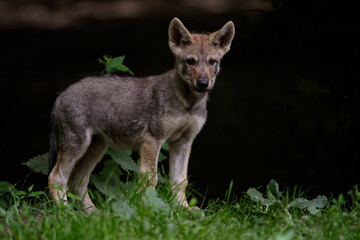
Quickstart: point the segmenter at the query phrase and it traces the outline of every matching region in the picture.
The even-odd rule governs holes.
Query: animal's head
[[[235,28],[232,21],[228,22],[219,30],[209,34],[191,34],[177,17],[171,21],[168,32],[169,34],[169,46],[176,59],[176,71],[185,82],[193,89],[199,92],[205,92],[211,90],[214,85],[216,77],[220,69],[220,62],[223,56],[230,50],[230,46],[235,33]]]

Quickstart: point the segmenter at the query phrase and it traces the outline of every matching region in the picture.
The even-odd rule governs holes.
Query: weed
[[[166,180],[157,191],[152,189],[146,190],[141,195],[137,192],[139,183],[131,180],[123,182],[127,187],[127,191],[121,190],[112,194],[104,194],[97,190],[93,190],[90,194],[95,194],[98,199],[96,203],[99,211],[90,216],[86,216],[82,211],[78,211],[77,198],[71,198],[68,204],[54,204],[42,192],[34,195],[34,186],[29,187],[25,191],[19,190],[7,183],[1,182],[0,188],[2,204],[0,208],[0,221],[1,239],[32,239],[36,238],[47,239],[161,239],[283,239],[287,240],[298,239],[359,239],[360,235],[359,225],[358,204],[352,202],[359,199],[359,193],[356,187],[352,188],[349,193],[339,198],[347,204],[340,204],[336,201],[329,201],[326,206],[324,200],[319,201],[319,196],[309,201],[299,190],[294,196],[290,188],[284,192],[280,192],[275,180],[270,181],[271,186],[267,187],[268,192],[265,197],[252,189],[248,189],[248,194],[240,196],[231,195],[233,182],[229,186],[224,199],[210,200],[204,210],[190,211],[174,203],[170,194],[170,185]],[[315,214],[308,210],[309,205],[322,210]],[[114,161],[108,162],[112,164],[118,164]]]
[[[111,56],[103,55],[103,59],[100,58],[98,59],[100,63],[105,65],[105,68],[103,72],[110,74],[115,73],[120,71],[123,72],[128,72],[132,75],[134,75],[134,74],[128,67],[123,64],[124,58],[125,60],[125,55],[113,58]]]

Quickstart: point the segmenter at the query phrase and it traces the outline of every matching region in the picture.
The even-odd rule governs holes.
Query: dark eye
[[[217,61],[214,59],[210,59],[209,62],[210,65],[214,65]]]
[[[196,61],[195,60],[194,58],[189,58],[185,60],[186,64],[190,65],[194,65]]]

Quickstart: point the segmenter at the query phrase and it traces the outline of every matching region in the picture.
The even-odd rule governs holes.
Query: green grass
[[[260,201],[254,201],[250,195],[245,194],[239,197],[231,196],[231,185],[223,200],[211,200],[202,210],[190,211],[176,205],[173,201],[167,183],[160,185],[156,192],[150,190],[137,195],[136,183],[126,190],[127,194],[106,196],[95,190],[92,194],[99,211],[89,217],[78,210],[78,203],[74,200],[68,205],[55,205],[43,191],[34,191],[32,187],[20,192],[3,181],[0,185],[0,234],[0,239],[156,239],[275,239],[279,240],[302,239],[360,239],[359,213],[360,201],[360,194],[355,186],[348,194],[331,199],[324,207],[313,214],[305,208],[290,208],[286,207],[292,200],[305,197],[297,189],[287,190],[279,195],[278,201],[273,201],[273,204],[264,204]],[[268,192],[268,198],[271,202],[271,192]]]

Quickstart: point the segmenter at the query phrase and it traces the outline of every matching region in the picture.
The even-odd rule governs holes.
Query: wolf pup
[[[162,145],[167,141],[170,149],[170,165],[169,176],[173,192],[178,202],[189,209],[185,194],[185,189],[187,185],[187,169],[192,143],[204,124],[207,116],[206,104],[208,97],[208,92],[214,87],[215,79],[219,71],[221,58],[229,51],[235,31],[233,22],[229,21],[218,31],[208,34],[192,34],[184,26],[178,18],[174,18],[170,23],[168,31],[170,48],[175,57],[175,68],[163,74],[144,78],[110,76],[94,77],[88,77],[72,85],[59,95],[54,105],[51,116],[50,155],[48,184],[60,187],[63,191],[50,187],[50,193],[53,199],[59,202],[60,199],[67,200],[65,192],[67,184],[71,193],[82,197],[84,211],[89,214],[95,209],[87,191],[90,174],[109,146],[119,148],[140,149],[141,160],[140,169],[140,176],[147,182],[146,187],[154,188],[157,183],[157,160]]]

